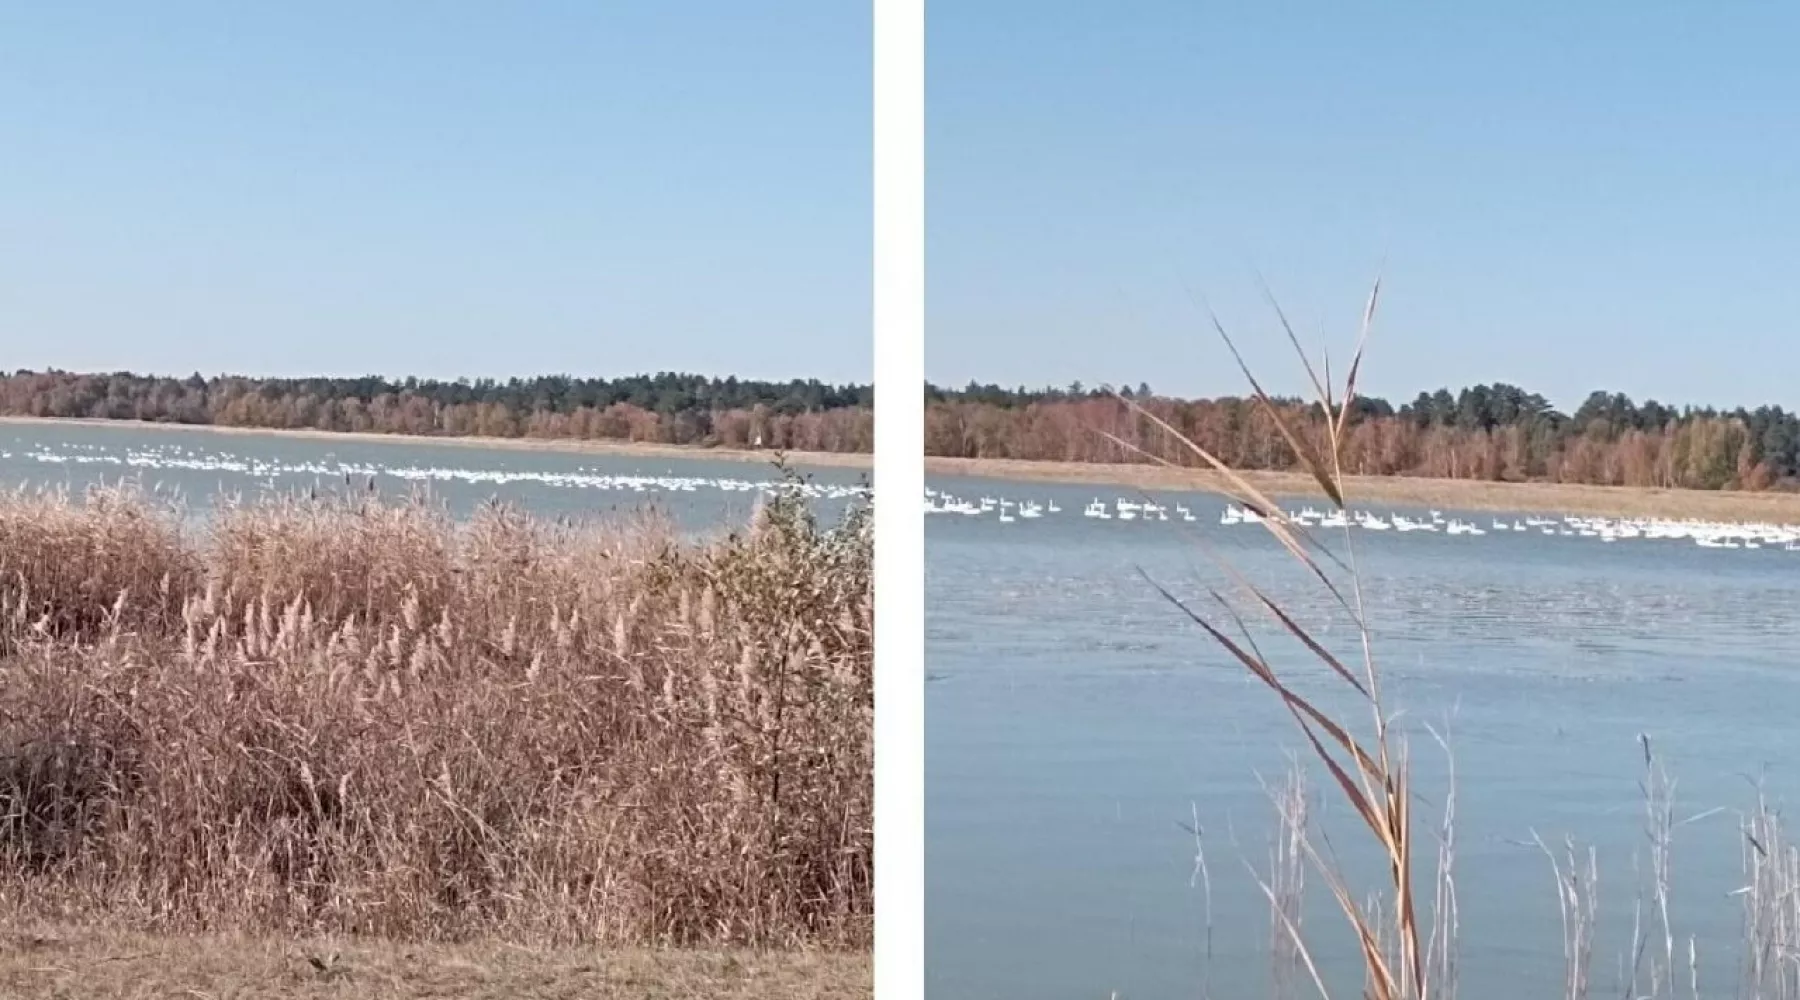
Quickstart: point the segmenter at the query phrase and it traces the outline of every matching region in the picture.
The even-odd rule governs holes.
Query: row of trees
[[[669,373],[607,380],[554,376],[513,380],[257,379],[229,376],[176,379],[136,375],[22,371],[0,376],[0,414],[409,434],[594,439],[689,445],[867,452],[873,447],[872,387],[797,380],[781,383]],[[1358,398],[1346,441],[1350,473],[1713,489],[1759,489],[1800,483],[1800,416],[1775,406],[1727,411],[1635,401],[1620,393],[1594,392],[1571,414],[1561,413],[1542,396],[1511,385],[1496,384],[1424,393],[1397,407],[1380,398]],[[1084,462],[1146,461],[1136,448],[1177,461],[1184,457],[1162,431],[1105,390],[1076,384],[1064,389],[1014,389],[974,384],[958,390],[926,385],[926,453],[941,456]],[[1141,383],[1123,394],[1224,460],[1242,468],[1287,470],[1297,463],[1279,428],[1256,402],[1241,398],[1165,399]],[[1316,435],[1324,425],[1319,405],[1289,398],[1276,402],[1291,424]]]
[[[124,373],[102,374],[20,371],[0,377],[0,414],[26,416],[91,418],[251,427],[406,434],[590,439],[650,443],[824,451],[869,451],[873,448],[872,389],[867,386],[835,386],[813,380],[776,383],[669,373],[608,380],[558,376],[529,379],[462,381],[359,379],[253,379],[236,376],[165,378]]]
[[[1542,396],[1511,385],[1496,384],[1424,393],[1397,407],[1378,397],[1358,398],[1346,440],[1347,473],[1371,475],[1404,475],[1503,481],[1539,481],[1674,488],[1757,489],[1800,484],[1800,416],[1777,406],[1730,410],[1671,406],[1652,400],[1639,404],[1622,394],[1594,391],[1572,415],[1559,412]],[[1192,461],[1166,434],[1106,391],[1074,385],[1067,389],[1017,390],[972,384],[961,391],[928,387],[926,451],[934,455],[1082,462],[1148,461],[1137,449],[1174,461]],[[1279,427],[1255,401],[1232,397],[1190,401],[1161,398],[1144,385],[1119,392],[1232,466],[1255,469],[1292,469],[1298,464]],[[1314,435],[1322,432],[1324,411],[1314,402],[1276,400],[1289,424]]]

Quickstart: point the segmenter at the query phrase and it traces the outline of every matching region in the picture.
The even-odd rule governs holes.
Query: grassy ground
[[[1343,477],[1347,491],[1359,508],[1383,504],[1440,506],[1457,509],[1755,521],[1800,522],[1800,494],[1670,490],[1543,483],[1504,483],[1399,477],[1351,477]],[[1212,472],[1156,466],[928,458],[927,471],[937,475],[983,477],[1022,481],[1225,492],[1223,478]],[[1313,476],[1304,473],[1245,471],[1242,477],[1269,495],[1317,498],[1324,496]]]
[[[865,954],[791,952],[532,949],[501,944],[431,945],[253,938],[144,936],[83,929],[38,930],[0,934],[0,996],[95,1000],[137,1000],[141,998],[392,998],[398,1000],[451,997],[532,1000],[571,998],[654,1000],[841,1000],[872,995],[871,959]]]
[[[734,449],[615,441],[465,436],[430,436],[292,429],[272,429],[207,425],[170,425],[99,419],[51,418],[0,416],[0,424],[136,427],[191,430],[222,435],[270,435],[299,439],[354,440],[417,443],[428,445],[568,453],[753,462],[767,464],[774,457],[770,449]],[[865,453],[847,453],[786,451],[786,460],[794,466],[870,469],[873,457]]]

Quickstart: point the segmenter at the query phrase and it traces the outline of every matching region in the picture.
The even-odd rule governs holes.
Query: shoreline
[[[682,1000],[700,995],[742,1000],[844,1000],[870,996],[873,970],[870,954],[777,950],[626,947],[535,947],[494,940],[454,943],[327,936],[293,938],[229,933],[149,933],[105,925],[43,924],[11,920],[0,938],[0,992],[7,996],[79,996],[116,1000],[146,996],[254,996],[296,999],[326,995],[375,995],[401,1000],[457,995],[508,996],[540,1000],[577,994],[604,1000]]]
[[[1516,483],[1400,477],[1345,477],[1347,497],[1353,509],[1379,503],[1476,511],[1705,519],[1800,523],[1800,493],[1713,491],[1543,483]],[[1151,490],[1226,493],[1224,478],[1214,471],[1143,465],[1113,465],[997,459],[926,458],[927,475],[1075,485],[1117,486]],[[1256,471],[1242,474],[1249,483],[1272,496],[1322,499],[1325,495],[1311,476],[1303,473]]]
[[[436,445],[455,447],[650,458],[674,458],[770,464],[774,458],[774,449],[744,449],[580,439],[395,434],[391,433],[248,427],[212,424],[184,424],[98,418],[0,416],[0,425],[83,426],[200,432],[228,436],[272,436],[303,440],[347,440],[363,442]],[[866,453],[787,451],[786,456],[791,465],[821,468],[872,469],[872,456]]]

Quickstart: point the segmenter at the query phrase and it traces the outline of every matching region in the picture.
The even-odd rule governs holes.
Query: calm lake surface
[[[93,485],[133,481],[148,489],[178,493],[192,510],[203,513],[219,496],[367,489],[371,482],[382,494],[404,496],[423,489],[461,517],[496,497],[543,515],[608,515],[653,508],[667,514],[683,532],[710,533],[747,524],[763,488],[777,478],[773,466],[748,462],[479,447],[400,437],[388,440],[308,438],[268,434],[242,434],[145,424],[0,424],[0,485],[62,485],[78,491]],[[835,518],[856,495],[864,474],[849,468],[805,468],[820,515]]]
[[[1150,588],[1138,568],[1188,599],[1228,585],[1201,539],[1323,634],[1348,661],[1356,648],[1353,631],[1261,527],[1220,525],[1221,498],[1157,493],[1159,502],[1189,504],[1196,522],[1097,521],[1081,516],[1097,488],[936,479],[927,484],[957,494],[1055,502],[1063,512],[1013,523],[943,513],[926,518],[927,984],[933,1000],[1267,996],[1270,912],[1245,865],[1267,872],[1274,814],[1258,776],[1277,781],[1303,743],[1273,697]],[[1629,940],[1638,866],[1647,867],[1640,733],[1647,733],[1676,782],[1677,818],[1724,808],[1675,832],[1672,912],[1684,993],[1686,938],[1694,936],[1703,994],[1733,991],[1740,963],[1738,810],[1753,804],[1755,775],[1778,801],[1800,793],[1800,551],[1703,549],[1688,540],[1600,540],[1495,531],[1479,537],[1355,530],[1354,542],[1391,708],[1404,709],[1413,744],[1421,833],[1436,825],[1445,786],[1445,755],[1418,726],[1447,728],[1456,770],[1462,996],[1471,1000],[1562,997],[1562,945],[1553,876],[1531,833],[1559,847],[1565,835],[1598,849],[1602,908],[1592,976],[1597,996],[1612,991]],[[1308,932],[1336,995],[1358,995],[1361,983],[1350,942],[1318,876],[1309,876]],[[1304,693],[1347,706],[1316,661],[1263,618],[1249,623],[1266,653]],[[1362,888],[1375,885],[1367,834],[1351,830],[1321,768],[1307,772],[1336,849]],[[1197,818],[1211,881],[1209,962],[1207,894],[1195,880]],[[1318,532],[1341,551],[1342,530]]]

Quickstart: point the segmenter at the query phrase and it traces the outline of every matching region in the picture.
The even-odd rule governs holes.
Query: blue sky
[[[870,30],[868,4],[837,2],[231,4],[8,3],[0,14],[0,368],[470,376],[563,372],[610,375],[670,369],[758,377],[869,380]]]
[[[1115,3],[996,1],[932,6],[927,26],[928,378],[1050,384],[1142,381],[1171,394],[1237,392],[1242,384],[1190,293],[1209,299],[1258,365],[1287,391],[1302,387],[1256,283],[1260,270],[1310,338],[1347,354],[1368,284],[1386,259],[1384,305],[1367,363],[1366,389],[1396,398],[1444,385],[1508,380],[1572,408],[1594,387],[1672,402],[1800,405],[1800,127],[1800,64],[1791,57],[1800,8],[1770,3],[1243,4],[1172,2]]]

